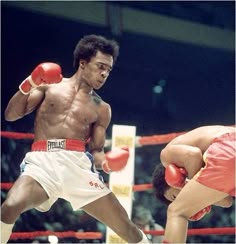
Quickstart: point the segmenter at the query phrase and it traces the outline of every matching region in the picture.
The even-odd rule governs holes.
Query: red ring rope
[[[34,134],[30,133],[13,132],[4,131],[1,131],[1,137],[3,137],[13,139],[34,139]]]
[[[138,147],[149,145],[154,145],[165,144],[167,143],[176,137],[182,134],[186,133],[186,131],[184,132],[177,132],[166,134],[159,135],[145,136],[136,136],[135,146]],[[1,137],[9,138],[14,139],[34,139],[34,134],[30,133],[17,132],[1,131]],[[107,147],[111,146],[111,140],[107,139],[105,145]],[[235,127],[236,125],[229,125]]]
[[[80,239],[100,239],[103,237],[102,233],[98,232],[79,232],[69,231],[63,232],[43,231],[37,231],[33,232],[13,232],[10,238],[11,240],[22,239],[32,239],[36,237],[54,235],[60,238],[74,237]],[[223,235],[225,234],[230,235],[234,235],[236,231],[235,227],[221,227],[217,228],[203,228],[189,229],[188,232],[188,236],[195,235]],[[164,230],[143,230],[145,234],[155,235],[159,236],[160,235],[164,235]]]
[[[234,227],[220,227],[216,228],[204,228],[188,229],[188,236],[197,235],[225,235],[223,234],[231,235],[235,235],[236,231],[236,228]],[[164,230],[144,230],[145,235],[146,234],[155,235],[162,235],[164,234]]]
[[[36,231],[32,232],[13,232],[11,236],[10,237],[11,240],[20,239],[32,239],[36,237],[54,235],[60,238],[74,237],[78,239],[101,239],[103,236],[103,234],[99,232],[78,232],[70,231],[62,232],[44,231]]]

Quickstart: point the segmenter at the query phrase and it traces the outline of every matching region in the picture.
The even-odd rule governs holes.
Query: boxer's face
[[[174,202],[174,200],[179,193],[180,191],[180,189],[172,188],[174,187],[169,187],[168,191],[167,189],[165,193],[164,192],[164,197],[168,200],[172,202],[173,200]]]
[[[99,89],[103,86],[107,79],[112,69],[113,63],[113,58],[111,55],[105,54],[99,51],[98,51],[95,56],[91,58],[92,59],[88,62],[84,61],[81,67],[83,67],[83,77],[90,86],[95,89]]]

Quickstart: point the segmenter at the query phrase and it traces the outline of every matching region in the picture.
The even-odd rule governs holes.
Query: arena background
[[[111,124],[130,125],[137,125],[137,135],[142,136],[184,131],[203,125],[220,124],[235,125],[235,1],[183,2],[154,2],[142,1],[138,2],[128,1],[63,2],[43,1],[36,2],[6,1],[1,1],[1,127],[1,131],[33,132],[33,123],[34,113],[18,121],[9,123],[4,120],[4,110],[10,98],[16,91],[20,82],[29,74],[38,63],[46,61],[58,62],[62,67],[64,76],[71,76],[74,71],[72,66],[73,58],[72,54],[77,41],[86,34],[95,33],[116,39],[120,45],[120,55],[108,81],[102,90],[98,92],[112,107],[113,115]],[[69,205],[61,200],[47,213],[40,213],[34,210],[24,213],[17,222],[14,231],[25,231],[44,230],[63,231],[67,230],[104,231],[104,226],[80,211],[73,213]],[[11,140],[1,137],[1,182],[14,182],[19,174],[19,164],[30,147],[31,140]],[[135,168],[135,184],[150,183],[153,169],[159,161],[159,154],[164,145],[148,146],[136,149]],[[212,213],[207,216],[199,222],[190,223],[190,228],[235,226],[235,205],[229,209],[224,209],[213,207]],[[156,222],[164,226],[166,217],[166,206],[155,200],[151,190],[135,193],[134,204],[138,203],[151,209]],[[188,242],[214,243],[235,243],[235,236],[208,235],[188,237]],[[79,242],[71,238],[59,242]],[[1,200],[5,198],[7,191],[1,191]],[[111,137],[111,125],[107,134],[107,138]],[[42,238],[38,238],[38,242],[47,242]],[[108,177],[104,175],[106,182]]]

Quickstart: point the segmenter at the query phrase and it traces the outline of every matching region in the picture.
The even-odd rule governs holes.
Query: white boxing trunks
[[[60,198],[67,200],[72,206],[73,210],[77,210],[90,203],[110,193],[111,192],[104,183],[102,177],[95,168],[93,161],[92,155],[87,152],[73,151],[61,147],[60,143],[54,144],[60,146],[52,148],[54,150],[44,149],[37,151],[37,145],[33,150],[35,151],[27,153],[21,165],[22,172],[21,176],[26,175],[30,176],[40,183],[48,195],[49,199],[42,204],[36,207],[37,210],[42,211],[48,211],[56,200]],[[56,142],[61,140],[52,140]]]

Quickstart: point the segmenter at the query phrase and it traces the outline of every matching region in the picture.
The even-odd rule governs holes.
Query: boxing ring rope
[[[58,237],[59,238],[63,238],[74,237],[78,239],[85,239],[83,240],[92,239],[101,239],[103,236],[103,234],[99,232],[83,232],[67,231],[63,232],[43,231],[36,231],[32,232],[13,232],[10,238],[11,240],[22,239],[32,239],[37,237],[54,235]],[[234,235],[236,230],[234,227],[226,227],[220,228],[203,228],[189,229],[188,232],[188,236],[195,235],[223,235],[225,234],[230,235]],[[164,230],[144,230],[144,234],[149,234],[154,236],[157,235],[164,235]]]
[[[187,132],[188,131],[185,131],[181,132],[176,132],[172,133],[155,135],[147,136],[136,136],[135,145],[137,147],[139,147],[151,145],[158,145],[165,144],[169,142],[176,137]],[[34,139],[34,135],[33,133],[13,132],[5,131],[1,131],[1,137],[3,137],[11,139]],[[105,147],[110,147],[111,145],[111,139],[107,139],[105,143]],[[235,127],[236,125],[232,125],[230,126]]]
[[[58,237],[59,238],[63,238],[74,237],[78,239],[82,239],[86,240],[91,239],[100,239],[103,237],[102,233],[98,232],[82,232],[68,231],[62,232],[44,231],[35,231],[33,232],[13,232],[10,238],[11,240],[24,239],[34,239],[35,237],[48,236],[53,235]]]
[[[165,134],[161,135],[143,136],[137,136],[136,138],[135,145],[136,147],[140,147],[148,145],[156,145],[163,144],[167,143],[176,137],[180,135],[186,133],[184,132],[177,132],[175,133]],[[1,137],[3,137],[11,139],[34,139],[34,134],[30,133],[14,132],[5,131],[1,131]],[[111,146],[111,140],[109,139],[107,139],[105,143],[105,147],[107,147]]]
[[[34,134],[30,133],[13,132],[4,131],[1,131],[1,137],[3,137],[11,139],[34,139]]]
[[[188,229],[188,236],[199,235],[225,235],[223,234],[231,235],[235,235],[236,229],[235,227],[218,227],[216,228],[200,228]],[[145,235],[146,234],[155,235],[162,235],[164,234],[164,230],[144,230]]]
[[[37,231],[33,232],[13,232],[10,238],[11,240],[22,239],[32,239],[36,237],[54,235],[60,238],[74,237],[78,239],[101,239],[103,236],[103,234],[99,232],[80,232],[68,231],[64,232],[42,231]],[[136,147],[140,147],[150,145],[158,145],[167,143],[176,137],[187,132],[176,132],[174,133],[164,134],[160,135],[144,136],[136,136],[135,145]],[[236,231],[236,227],[220,227],[218,228],[204,228],[188,229],[188,236],[195,235],[225,235],[223,234],[231,235],[235,235]],[[30,133],[14,132],[5,131],[1,131],[1,137],[12,139],[27,139],[34,140],[34,134]],[[152,184],[140,184],[133,186],[133,191],[138,192],[152,189]],[[144,234],[157,235],[164,235],[164,230],[144,230]],[[1,190],[8,190],[12,187],[13,183],[9,182],[1,182],[0,186]],[[105,148],[111,146],[111,140],[107,139],[105,144]]]

